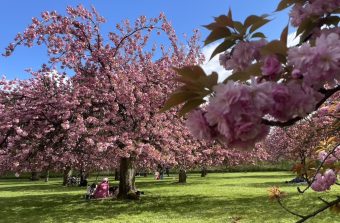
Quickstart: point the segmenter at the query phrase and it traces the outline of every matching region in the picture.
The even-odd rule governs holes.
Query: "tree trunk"
[[[201,172],[201,177],[205,177],[207,175],[207,171],[206,167],[202,167]]]
[[[135,173],[136,171],[135,166],[135,162],[134,158],[129,157],[131,158],[121,158],[120,163],[120,171],[119,176],[120,174],[119,188],[119,192],[117,197],[120,199],[127,199],[129,198],[128,193],[131,191],[135,192],[134,191],[136,190],[135,185]]]
[[[119,177],[120,179],[119,174],[119,173],[118,169],[115,169],[115,179],[113,180],[118,181],[119,181]]]
[[[48,182],[49,180],[49,170],[47,170],[46,173],[45,178],[45,182]]]
[[[68,176],[69,178],[72,174],[72,169],[69,167],[68,167],[64,170],[63,177],[63,186],[66,186],[67,184]]]
[[[31,172],[31,176],[30,180],[33,181],[38,181],[39,179],[38,172],[34,171]]]
[[[86,174],[84,170],[82,168],[80,171],[80,182],[83,182],[86,178]]]
[[[179,183],[186,183],[187,175],[186,174],[186,170],[182,169],[180,169],[179,174]]]
[[[79,186],[84,187],[86,187],[88,184],[87,177],[88,179],[88,174],[82,167],[80,170],[80,179]]]

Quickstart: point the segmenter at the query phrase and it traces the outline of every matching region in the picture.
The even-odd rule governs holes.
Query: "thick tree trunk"
[[[49,170],[47,170],[46,173],[45,178],[45,182],[48,182],[49,180]]]
[[[201,172],[201,177],[205,177],[207,175],[207,171],[206,167],[202,167]]]
[[[128,193],[131,191],[135,192],[136,191],[135,184],[135,173],[136,171],[135,166],[135,162],[134,158],[129,157],[131,158],[121,158],[120,163],[120,174],[119,172],[120,177],[118,198],[121,199],[128,199],[129,197]]]
[[[72,174],[72,169],[69,167],[68,167],[64,170],[63,175],[63,186],[66,186],[67,184],[68,176],[69,178]]]
[[[186,174],[186,170],[182,169],[180,169],[179,174],[179,183],[186,183],[187,175]]]
[[[31,172],[31,176],[30,180],[33,181],[38,181],[39,179],[38,172],[34,171]]]
[[[119,181],[120,177],[119,178],[119,173],[118,169],[115,169],[115,179],[113,180],[118,181]]]

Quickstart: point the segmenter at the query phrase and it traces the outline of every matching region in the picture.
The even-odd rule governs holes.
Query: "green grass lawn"
[[[319,194],[311,192],[302,195],[298,194],[294,185],[288,185],[282,182],[293,178],[292,174],[285,172],[258,172],[256,173],[231,173],[209,174],[203,179],[197,174],[189,174],[187,185],[180,185],[176,183],[175,176],[167,178],[161,181],[156,181],[150,177],[146,178],[142,177],[137,177],[137,187],[145,193],[140,201],[119,201],[115,200],[87,201],[83,200],[84,188],[61,186],[61,179],[52,179],[47,183],[42,181],[36,182],[30,182],[26,180],[0,180],[0,222],[12,223],[27,222],[136,222],[172,222],[185,223],[190,222],[194,223],[205,222],[293,222],[298,219],[282,210],[276,202],[269,201],[267,191],[270,186],[276,185],[289,194],[285,201],[286,204],[303,214],[323,204],[317,198],[320,194],[323,198],[331,199],[340,192],[339,188],[331,192]],[[327,211],[307,222],[340,222],[340,215],[335,215]]]

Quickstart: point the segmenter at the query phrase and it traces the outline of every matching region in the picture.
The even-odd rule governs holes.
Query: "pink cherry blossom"
[[[281,70],[282,69],[281,64],[277,57],[278,56],[272,55],[270,56],[269,56],[264,59],[264,63],[262,67],[261,68],[262,72],[264,76],[268,76],[272,78],[278,75]]]

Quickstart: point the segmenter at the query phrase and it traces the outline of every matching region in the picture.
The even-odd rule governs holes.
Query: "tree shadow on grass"
[[[41,192],[48,191],[58,192],[71,191],[76,191],[80,189],[80,187],[76,186],[67,187],[63,186],[62,186],[60,182],[54,182],[56,183],[37,184],[21,184],[10,186],[4,187],[6,186],[1,186],[0,189],[0,193],[7,192],[17,192],[36,191],[43,191]],[[85,190],[84,188],[81,189]]]
[[[2,217],[1,221],[6,222],[14,222],[20,219],[20,222],[42,222],[46,221],[59,222],[80,222],[85,221],[110,219],[114,220],[121,215],[132,216],[136,216],[141,215],[146,212],[151,212],[157,216],[166,214],[173,215],[177,215],[183,218],[189,218],[192,216],[198,216],[203,219],[208,219],[212,217],[212,213],[215,218],[222,217],[229,209],[233,209],[239,205],[246,203],[254,207],[258,200],[265,199],[260,197],[255,200],[250,198],[242,198],[235,200],[231,200],[226,197],[223,199],[220,197],[211,197],[195,195],[171,196],[145,196],[139,201],[114,201],[110,200],[92,201],[84,201],[77,195],[72,195],[68,194],[64,195],[36,195],[19,197],[1,198],[0,203],[2,208],[0,211]],[[242,213],[232,213],[233,216]],[[257,211],[260,209],[257,206]]]
[[[225,176],[212,176],[208,174],[207,177],[207,178],[214,179],[220,179],[218,180],[225,179],[223,180],[228,179],[268,179],[279,178],[283,178],[287,177],[289,179],[293,179],[291,178],[295,176],[292,174],[288,174],[290,173],[285,174],[275,175],[276,174],[270,175],[247,175],[247,173],[242,174],[244,175],[237,176],[231,175],[233,174],[229,175],[226,172]]]
[[[280,208],[276,202],[270,202],[267,195],[255,196],[248,196],[240,195],[235,197],[227,193],[225,196],[220,196],[186,195],[148,194],[138,201],[102,200],[86,201],[82,198],[82,194],[72,194],[68,193],[50,194],[45,195],[28,195],[12,197],[0,197],[0,222],[85,222],[107,220],[122,222],[129,222],[130,218],[138,219],[139,218],[146,220],[144,214],[149,212],[153,216],[168,218],[167,216],[182,219],[189,219],[194,217],[203,221],[216,219],[216,222],[230,222],[229,217],[240,217],[242,222],[293,222],[298,219],[290,215]],[[301,196],[296,194],[290,196],[286,203],[293,209],[299,209],[306,213],[316,199],[316,195],[306,196],[301,200]],[[334,215],[327,214],[321,218],[317,218],[315,222],[336,222]],[[125,216],[126,221],[121,220],[121,216]],[[304,203],[310,205],[302,208]]]
[[[240,186],[244,187],[257,188],[269,188],[274,186],[283,187],[305,187],[308,185],[304,184],[295,184],[287,183],[280,181],[281,182],[275,181],[273,181],[271,182],[252,183],[248,183],[230,184],[222,184],[218,186],[225,187],[235,187]]]

